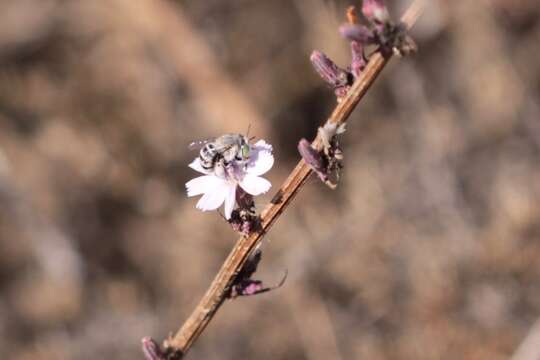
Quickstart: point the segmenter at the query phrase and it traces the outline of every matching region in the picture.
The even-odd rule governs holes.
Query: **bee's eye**
[[[245,158],[249,157],[249,146],[247,145],[243,145],[242,148],[242,156]]]

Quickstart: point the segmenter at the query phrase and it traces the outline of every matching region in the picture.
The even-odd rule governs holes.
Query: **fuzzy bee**
[[[199,159],[203,169],[220,173],[234,161],[239,162],[244,162],[249,159],[250,151],[250,147],[246,136],[239,134],[226,134],[216,138],[198,141],[194,142],[189,145],[190,149],[200,148]]]

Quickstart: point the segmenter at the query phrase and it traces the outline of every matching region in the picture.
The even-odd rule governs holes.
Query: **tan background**
[[[276,164],[267,177],[277,186],[297,162],[296,143],[302,137],[312,137],[336,102],[311,68],[307,57],[315,47],[343,64],[349,59],[347,45],[336,32],[348,2],[313,0],[280,1],[60,0],[0,0],[0,358],[17,360],[56,359],[141,359],[140,338],[148,334],[160,340],[180,325],[200,298],[237,237],[217,214],[197,212],[194,199],[186,199],[183,184],[196,174],[186,166],[196,154],[186,149],[191,141],[233,131],[244,132],[251,123],[251,133],[275,145]],[[538,359],[519,346],[527,336],[540,336],[532,327],[540,313],[540,10],[536,0],[434,1],[414,33],[421,51],[413,58],[392,62],[353,115],[345,140],[345,167],[341,186],[333,192],[313,179],[269,234],[258,278],[274,284],[288,268],[290,277],[282,289],[271,293],[227,303],[189,355],[193,359],[509,359]],[[394,15],[401,12],[408,1],[391,2]],[[271,197],[257,199],[260,207]]]

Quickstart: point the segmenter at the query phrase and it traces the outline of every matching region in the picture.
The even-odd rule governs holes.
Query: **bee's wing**
[[[189,144],[188,147],[189,150],[197,150],[201,148],[208,143],[214,140],[212,139],[203,139],[205,140],[201,140],[195,141]]]

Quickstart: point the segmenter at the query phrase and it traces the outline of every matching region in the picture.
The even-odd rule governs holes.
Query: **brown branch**
[[[186,353],[204,330],[226,298],[229,289],[248,256],[295,197],[312,172],[311,168],[301,159],[272,200],[270,204],[263,211],[261,215],[262,221],[262,229],[246,237],[241,237],[237,242],[205,294],[193,312],[176,334],[165,341],[164,346],[171,359],[179,359]],[[384,57],[379,53],[375,53],[370,59],[368,64],[361,76],[353,85],[349,92],[339,103],[327,121],[329,123],[341,124],[346,122],[349,116],[387,63],[391,57]],[[402,18],[402,22],[409,28],[414,24],[421,13],[423,8],[423,0],[416,0],[406,12]],[[312,143],[317,149],[321,146],[319,136]]]

